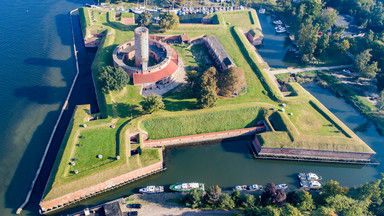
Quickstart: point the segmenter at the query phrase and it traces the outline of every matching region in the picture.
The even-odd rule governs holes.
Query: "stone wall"
[[[370,153],[347,152],[337,151],[315,150],[305,149],[283,148],[275,148],[265,147],[261,146],[256,136],[255,137],[252,143],[256,158],[267,159],[289,160],[306,161],[329,162],[340,163],[363,164],[372,164],[374,154]]]
[[[104,182],[73,192],[51,200],[45,201],[40,202],[40,207],[43,213],[50,212],[67,206],[74,203],[107,191],[108,191],[126,184],[138,179],[152,174],[163,170],[163,162],[161,161],[156,163],[124,174],[110,179]]]

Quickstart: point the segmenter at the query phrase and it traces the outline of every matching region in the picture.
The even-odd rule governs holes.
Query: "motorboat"
[[[193,190],[191,189],[196,189],[202,191],[204,191],[204,185],[203,183],[191,182],[193,183],[188,183],[174,184],[170,186],[170,190],[178,192],[185,192]]]
[[[139,191],[141,193],[147,193],[151,194],[158,193],[163,193],[164,191],[164,186],[148,186],[144,188],[140,188]]]
[[[298,173],[298,175],[297,176],[300,181],[311,181],[313,180],[318,181],[322,179],[322,177],[317,175],[318,174],[312,173]]]
[[[240,185],[236,186],[232,189],[235,191],[236,190],[240,191],[247,190],[247,185]]]
[[[284,23],[280,20],[275,20],[274,19],[273,24],[277,25],[281,25]]]
[[[254,184],[254,185],[249,186],[249,190],[263,190],[263,186],[261,185]]]
[[[258,12],[260,13],[258,14],[264,14],[265,13],[265,9],[264,8],[260,8]]]
[[[287,184],[280,184],[276,185],[276,188],[279,189],[283,189],[284,190],[288,188]]]
[[[300,186],[304,188],[315,189],[320,189],[322,188],[322,184],[318,181],[301,181],[300,184]]]

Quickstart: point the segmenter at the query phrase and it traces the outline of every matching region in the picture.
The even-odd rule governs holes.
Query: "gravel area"
[[[168,216],[173,215],[171,216],[180,215],[184,216],[195,215],[204,215],[206,216],[211,215],[215,216],[216,215],[233,215],[239,212],[238,210],[227,211],[223,210],[202,210],[187,208],[180,204],[172,201],[182,198],[184,196],[180,193],[163,193],[159,194],[133,194],[127,198],[134,199],[134,203],[142,203],[142,209],[131,209],[138,212],[139,215],[162,216]]]

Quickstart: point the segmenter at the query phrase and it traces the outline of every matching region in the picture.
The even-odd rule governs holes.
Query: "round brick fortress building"
[[[135,38],[121,44],[114,49],[113,54],[113,61],[115,67],[119,66],[124,69],[133,80],[134,85],[142,84],[144,90],[157,88],[163,85],[173,82],[179,66],[178,56],[175,50],[166,44],[156,40],[149,40],[148,29],[144,27],[139,27],[134,30]]]

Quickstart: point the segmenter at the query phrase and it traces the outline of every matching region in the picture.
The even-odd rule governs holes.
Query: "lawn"
[[[148,132],[150,139],[159,139],[182,136],[212,132],[231,130],[235,129],[252,127],[256,126],[257,121],[264,119],[264,110],[258,107],[250,107],[250,108],[230,110],[222,110],[214,112],[207,112],[203,113],[199,112],[194,114],[189,114],[181,116],[170,117],[152,118],[142,121],[141,127]]]

